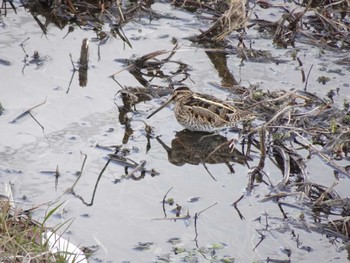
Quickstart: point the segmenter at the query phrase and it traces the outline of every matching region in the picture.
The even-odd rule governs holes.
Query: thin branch
[[[217,206],[217,202],[214,203],[214,204],[204,209],[199,212],[195,213],[194,219],[195,235],[194,242],[195,240],[197,248],[199,248],[198,243],[198,238],[197,240],[198,236],[197,225],[197,220],[200,214],[215,206],[216,204]]]
[[[82,153],[81,151],[81,155],[85,156],[84,157],[84,158],[81,168],[80,172],[77,173],[79,173],[77,178],[73,185],[72,184],[71,190],[73,191],[75,186],[81,177],[83,172],[84,167],[87,159],[87,155]]]
[[[12,120],[10,123],[15,123],[20,119],[26,116],[27,115],[29,115],[32,110],[46,103],[47,98],[47,96],[43,102],[36,105],[27,110]],[[40,124],[39,125],[43,128]]]
[[[165,206],[166,198],[168,194],[173,188],[172,186],[166,193],[163,198],[162,203],[163,210],[164,214],[164,217],[167,218],[167,216]]]
[[[308,82],[311,71],[313,67],[313,64],[312,64],[307,75],[304,88],[304,91],[308,90],[307,89]]]

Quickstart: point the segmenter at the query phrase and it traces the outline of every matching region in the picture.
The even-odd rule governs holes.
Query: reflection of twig
[[[195,234],[195,238],[194,240],[196,244],[197,248],[199,248],[198,243],[198,238],[197,240],[198,235],[197,226],[197,220],[200,214],[213,207],[218,204],[217,203],[216,201],[215,203],[208,207],[204,209],[199,212],[195,213],[194,220]]]
[[[116,27],[114,28],[113,28],[115,33],[116,33],[122,40],[125,47],[125,42],[131,49],[132,47],[132,46],[130,42],[124,32],[121,27]]]
[[[28,55],[25,50],[24,47],[24,43],[30,39],[30,37],[27,37],[20,45],[22,49],[26,56],[27,58]]]
[[[101,171],[97,179],[94,189],[90,205],[91,207],[93,204],[94,199],[97,188],[97,187],[102,176],[104,172],[109,164],[111,160],[109,159],[106,163],[102,170]]]
[[[71,187],[71,192],[74,196],[78,198],[87,206],[92,206],[93,204],[96,192],[99,182],[104,172],[109,164],[111,160],[112,159],[108,159],[105,165],[101,171],[99,175],[95,184],[94,190],[92,195],[91,202],[89,203],[86,202],[83,197],[82,197],[74,192],[74,191]],[[82,171],[85,163],[86,158],[85,158],[83,163],[81,171]],[[74,185],[73,186],[74,188]]]
[[[44,132],[44,128],[36,119],[31,113],[32,110],[46,103],[47,98],[45,98],[45,100],[41,103],[38,104],[34,106],[22,113],[11,121],[10,123],[15,123],[20,119],[26,116],[26,115],[30,115],[42,129]]]
[[[255,250],[261,243],[266,237],[264,234],[260,233],[260,230],[259,232],[256,228],[256,230],[260,236],[260,240],[254,248],[253,251],[255,251]]]
[[[73,72],[70,80],[69,85],[67,89],[66,94],[68,94],[70,89],[71,84],[74,77],[75,73],[78,69],[75,67],[72,56],[73,55],[69,54],[73,69]]]
[[[9,3],[14,11],[16,15],[17,13],[17,11],[15,6],[14,5],[12,0],[7,0],[9,1],[4,0],[2,3],[2,8],[4,8],[4,14],[6,18],[7,14],[7,8],[6,3]]]
[[[54,174],[55,176],[55,191],[57,191],[58,181],[58,179],[60,175],[58,167],[58,164],[56,167],[56,170]]]
[[[37,15],[33,15],[34,20],[35,20],[43,32],[44,35],[47,35],[47,29],[46,25],[45,25],[38,19]]]
[[[287,215],[282,207],[282,203],[278,203],[278,206],[283,215],[283,216],[286,220],[288,218]]]
[[[41,125],[37,119],[33,116],[31,112],[28,112],[28,113],[34,120],[41,128],[43,131],[44,133],[44,129],[43,125]]]
[[[81,151],[81,155],[84,155],[84,159],[82,164],[81,169],[78,173],[79,173],[77,178],[72,187],[71,188],[72,192],[73,191],[75,186],[79,180],[81,178],[84,167],[87,159],[87,155],[82,153]]]
[[[73,69],[73,71],[77,71],[78,70],[75,66],[71,53],[69,53],[70,59]]]
[[[76,197],[80,199],[83,203],[84,204],[87,206],[92,206],[94,201],[95,196],[97,188],[97,187],[102,176],[104,172],[111,160],[109,159],[108,159],[105,165],[101,171],[97,179],[92,196],[91,201],[92,202],[88,203],[84,200],[84,198],[79,195],[77,195],[73,190],[72,194]]]
[[[216,179],[211,173],[207,167],[205,163],[206,162],[202,162],[203,165],[206,170],[211,177],[214,181],[218,181]]]
[[[243,216],[237,206],[238,202],[242,200],[244,196],[243,194],[238,200],[233,203],[234,208],[235,208],[238,213],[239,216],[241,220],[245,220],[244,216]]]
[[[165,218],[167,217],[165,206],[166,198],[168,194],[173,188],[172,186],[166,193],[163,198],[162,203],[163,210]]]

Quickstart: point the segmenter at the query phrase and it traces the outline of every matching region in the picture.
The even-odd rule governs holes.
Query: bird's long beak
[[[165,107],[173,101],[174,97],[172,95],[169,100],[153,112],[145,119],[148,119],[154,115]]]

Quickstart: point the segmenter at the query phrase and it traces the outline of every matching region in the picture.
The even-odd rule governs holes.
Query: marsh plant
[[[13,208],[10,201],[6,199],[1,199],[0,204],[0,258],[1,262],[67,262],[67,258],[70,258],[70,262],[75,262],[71,260],[71,253],[51,249],[55,245],[51,243],[51,237],[55,235],[56,236],[59,229],[70,225],[70,221],[67,221],[49,230],[45,225],[48,219],[54,215],[54,214],[61,205],[57,205],[47,213],[42,222],[39,222],[32,219],[29,212]]]

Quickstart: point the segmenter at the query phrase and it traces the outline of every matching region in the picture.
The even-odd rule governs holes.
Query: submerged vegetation
[[[339,53],[342,57],[335,62],[349,69],[350,31],[349,20],[350,2],[346,0],[337,1],[317,0],[285,2],[260,0],[247,2],[239,0],[225,1],[210,1],[174,0],[169,5],[209,17],[211,22],[206,29],[189,38],[194,44],[205,48],[205,52],[222,80],[219,89],[227,91],[229,102],[254,113],[256,120],[244,122],[241,128],[233,128],[234,132],[239,132],[239,140],[233,139],[217,134],[211,135],[184,130],[177,133],[169,146],[160,136],[156,136],[152,127],[145,123],[143,133],[147,141],[147,152],[153,143],[160,143],[167,153],[169,162],[177,166],[186,164],[203,165],[212,178],[217,180],[205,164],[226,164],[230,173],[236,173],[232,164],[237,163],[248,167],[246,192],[248,197],[257,187],[266,187],[268,194],[260,198],[260,202],[273,202],[281,212],[281,217],[276,219],[265,214],[257,220],[263,228],[257,230],[262,238],[255,248],[264,240],[273,225],[269,225],[269,220],[280,221],[286,229],[294,227],[327,235],[332,243],[336,238],[349,252],[350,226],[350,200],[348,196],[341,196],[334,189],[336,185],[350,179],[349,153],[350,149],[350,109],[347,101],[338,106],[333,99],[340,91],[331,87],[325,98],[308,91],[309,77],[312,66],[306,74],[303,68],[303,60],[299,58],[297,49],[282,59],[273,55],[271,51],[256,50],[247,37],[247,30],[253,30],[262,37],[270,39],[275,48],[296,47],[297,43],[302,43]],[[110,76],[120,88],[115,97],[119,115],[119,123],[125,127],[122,145],[102,147],[111,151],[107,156],[107,161],[97,180],[91,202],[87,202],[71,188],[70,193],[79,198],[88,206],[92,206],[99,180],[111,161],[119,163],[125,167],[125,174],[113,183],[120,183],[122,179],[140,180],[148,176],[160,175],[144,161],[132,161],[132,151],[124,147],[133,133],[131,112],[136,112],[139,103],[171,95],[175,87],[186,85],[191,78],[191,65],[173,59],[182,46],[173,38],[173,49],[168,51],[158,50],[137,58],[115,61],[124,65],[123,71],[128,71],[140,86],[124,86],[118,78],[121,70]],[[96,39],[100,46],[110,37],[118,38],[131,47],[132,43],[123,32],[123,26],[140,16],[151,19],[174,18],[170,15],[159,14],[152,10],[153,1],[124,2],[116,1],[49,1],[27,0],[22,3],[32,15],[45,35],[48,31],[48,25],[53,24],[61,29],[67,28],[67,35],[78,27],[96,32]],[[227,59],[229,55],[236,56],[244,63],[252,62],[281,64],[293,61],[297,64],[302,84],[299,89],[287,90],[265,90],[257,85],[243,86],[230,71]],[[41,228],[26,219],[13,221],[17,216],[8,214],[9,204],[3,201],[0,208],[1,232],[8,234],[1,242],[0,250],[20,255],[24,254],[20,250],[42,252],[42,237],[36,232]],[[332,168],[333,173],[328,175],[335,181],[330,187],[319,184],[316,177],[310,177],[308,169],[316,159],[320,159],[323,165]],[[84,38],[78,69],[73,65],[74,71],[79,71],[80,85],[84,87],[87,83],[88,59],[88,41]],[[174,209],[176,219],[198,218],[199,212],[194,216],[182,212],[180,203],[173,208],[166,193],[163,202],[164,219],[168,218],[166,209]],[[260,18],[256,7],[264,9],[279,9],[281,16],[274,21]],[[192,251],[181,251],[174,245],[174,253],[195,254],[215,254],[215,248]],[[3,0],[2,14],[6,14],[9,8],[16,9],[12,2]],[[319,84],[326,87],[332,79],[321,75],[318,79]],[[242,196],[233,205],[242,221],[244,216],[239,209],[239,201],[247,196]],[[137,245],[136,250],[148,249],[153,243]],[[268,173],[271,165],[281,171],[278,175]],[[286,207],[299,211],[299,217],[286,212]],[[8,225],[13,226],[19,235],[10,233]],[[220,262],[234,262],[233,258],[228,256]],[[300,246],[299,237],[292,236],[294,241]],[[110,31],[106,31],[105,23],[109,25]],[[83,172],[85,158],[78,180]],[[30,111],[40,104],[25,112],[31,115]],[[30,242],[34,247],[26,247]],[[0,103],[0,116],[3,109]],[[49,258],[42,258],[43,262]]]

